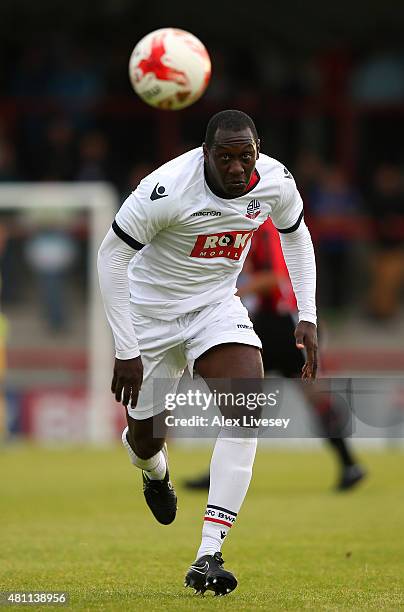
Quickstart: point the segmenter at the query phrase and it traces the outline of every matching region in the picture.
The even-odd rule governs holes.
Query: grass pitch
[[[388,451],[360,454],[369,472],[369,479],[354,492],[339,495],[330,491],[336,475],[332,455],[324,450],[304,452],[260,449],[258,453],[252,485],[243,508],[223,550],[226,566],[236,574],[240,585],[231,595],[221,598],[195,596],[192,590],[183,588],[183,578],[199,544],[201,523],[206,497],[201,493],[187,493],[180,485],[182,478],[205,469],[210,451],[170,448],[171,471],[179,497],[179,510],[176,522],[168,527],[157,525],[144,504],[140,476],[129,464],[123,449],[98,450],[76,449],[49,450],[23,446],[4,448],[0,455],[1,498],[0,503],[0,590],[37,591],[66,591],[70,593],[69,608],[77,610],[192,611],[219,610],[350,610],[367,609],[404,610],[404,452]]]

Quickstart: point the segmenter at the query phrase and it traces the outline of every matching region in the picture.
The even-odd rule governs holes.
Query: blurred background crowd
[[[376,354],[373,370],[399,370],[403,366],[404,196],[404,79],[403,6],[394,2],[376,6],[359,2],[338,12],[331,6],[327,17],[320,2],[299,6],[273,7],[259,1],[246,17],[241,8],[225,1],[216,6],[209,2],[185,10],[185,5],[161,3],[146,8],[143,2],[120,0],[97,2],[97,11],[85,3],[40,2],[40,7],[25,2],[4,0],[0,9],[0,182],[55,181],[106,181],[114,185],[122,202],[142,177],[161,163],[201,143],[209,116],[223,108],[238,108],[252,115],[256,123],[264,152],[283,161],[295,177],[305,202],[306,218],[315,242],[319,272],[318,308],[329,340],[330,369],[362,370],[369,366],[369,352]],[[0,240],[3,307],[14,333],[9,334],[10,368],[18,368],[26,357],[30,339],[38,332],[38,344],[79,348],[84,337],[76,324],[87,295],[88,227],[86,216],[59,209],[17,212],[11,208],[0,210]],[[131,91],[127,74],[128,59],[134,45],[147,32],[170,24],[190,30],[202,39],[210,52],[213,68],[212,80],[205,97],[192,108],[176,113],[148,109]],[[44,324],[37,321],[41,309]],[[362,356],[349,360],[358,350]]]

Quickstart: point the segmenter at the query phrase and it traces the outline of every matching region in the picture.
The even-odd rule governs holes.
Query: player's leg
[[[281,369],[279,363],[283,364],[285,361],[273,347],[276,346],[281,352],[283,349],[278,340],[279,334],[279,315],[270,311],[263,310],[257,312],[253,319],[253,324],[254,330],[262,342],[262,356],[264,371],[271,370],[273,371]],[[186,488],[193,490],[208,490],[210,483],[210,470],[207,471],[185,481]],[[285,338],[284,333],[281,337]]]
[[[171,484],[168,466],[167,449],[165,443],[165,428],[164,421],[165,413],[164,398],[166,393],[174,392],[186,363],[183,351],[177,342],[182,341],[182,337],[175,338],[175,324],[133,315],[143,363],[144,372],[143,381],[136,407],[127,407],[127,419],[128,425],[123,432],[122,441],[134,466],[142,471],[143,489],[146,501],[156,519],[163,524],[169,524],[174,520],[176,513],[176,494]]]
[[[213,590],[216,595],[224,595],[232,591],[237,585],[237,581],[231,572],[224,570],[221,548],[228,531],[234,523],[246,495],[250,483],[257,444],[257,431],[241,427],[223,427],[216,441],[210,465],[210,483],[207,506],[203,523],[201,543],[196,556],[196,560],[190,568],[186,576],[185,585],[194,587],[198,591]],[[211,391],[221,391],[219,380],[209,383],[209,379],[217,379],[232,380],[232,393],[246,392],[245,379],[256,380],[263,377],[263,368],[260,350],[255,346],[230,343],[213,347],[195,361],[195,370],[211,385]],[[244,381],[238,387],[237,379]],[[228,416],[227,412],[220,407],[223,413]]]
[[[217,439],[210,464],[210,485],[207,508],[211,510],[206,513],[198,556],[219,552],[223,542],[238,513],[246,494],[251,478],[257,442],[256,432],[248,428],[238,427],[223,427]],[[205,380],[214,379],[232,380],[232,391],[234,395],[247,392],[245,379],[255,381],[263,377],[263,368],[260,350],[256,347],[239,344],[224,344],[210,349],[195,362],[195,369]],[[221,390],[219,382],[214,380],[214,390]],[[228,514],[227,519],[221,519],[220,512]],[[240,386],[236,383],[240,378]],[[257,393],[260,389],[254,388]],[[241,414],[240,408],[236,411]]]
[[[169,469],[167,448],[165,442],[165,437],[163,433],[165,412],[153,417],[142,420],[135,419],[127,415],[128,426],[122,434],[122,441],[128,452],[131,461],[134,466],[142,470],[143,491],[146,502],[157,521],[163,524],[169,524],[174,521],[177,509],[177,499],[175,491],[171,483]],[[155,431],[159,431],[159,437],[154,436]]]
[[[208,490],[210,483],[210,470],[206,470],[202,473],[201,473],[194,477],[188,478],[184,481],[184,485],[186,489],[193,490]]]
[[[317,419],[321,434],[333,450],[337,459],[339,465],[340,471],[336,487],[336,491],[342,491],[350,489],[357,484],[365,477],[366,473],[355,457],[348,438],[344,437],[342,432],[345,427],[346,419],[352,417],[345,412],[350,409],[344,404],[341,404],[341,398],[333,396],[332,392],[329,392],[328,387],[327,380],[321,378],[311,389],[303,384],[303,389],[305,393],[307,401],[312,407],[314,413]]]
[[[165,429],[164,420],[165,412],[159,414],[153,417],[140,420],[132,418],[127,411],[127,421],[128,425],[123,432],[122,439],[124,445],[127,449],[133,464],[146,472],[147,476],[151,479],[160,480],[164,478],[166,470],[166,462],[162,451],[165,443],[165,436],[154,437],[153,432],[158,431],[163,433]]]
[[[340,466],[340,475],[337,485],[337,490],[347,490],[364,478],[365,472],[356,460],[347,438],[342,436],[342,425],[345,415],[344,407],[339,405],[331,393],[327,393],[325,388],[326,382],[320,379],[311,385],[301,384],[300,387],[316,419],[320,434],[333,450]],[[292,315],[278,316],[277,346],[282,348],[275,357],[277,368],[284,377],[299,379],[305,360],[304,352],[296,347],[294,339],[294,331],[296,322]],[[266,344],[269,339],[262,338],[264,353]]]
[[[154,381],[154,376],[161,379],[167,375],[167,364],[173,358],[169,350],[163,361],[152,370],[150,362],[146,353],[143,356],[144,372],[145,376],[139,396],[137,406],[127,408],[127,419],[128,425],[123,432],[122,437],[123,444],[127,450],[132,464],[142,472],[143,491],[146,502],[157,521],[166,525],[172,523],[175,519],[177,507],[177,499],[175,491],[171,483],[168,462],[167,448],[165,442],[165,426],[164,422],[165,414],[164,406],[155,396],[157,386]],[[171,392],[175,391],[175,384],[181,373],[176,369],[169,368],[173,379],[167,379]],[[166,387],[164,383],[160,392]]]

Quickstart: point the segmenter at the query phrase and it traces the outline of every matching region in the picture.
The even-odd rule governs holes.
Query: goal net
[[[24,435],[40,441],[105,443],[113,439],[118,431],[119,410],[109,391],[113,359],[112,337],[106,322],[98,285],[96,262],[98,248],[116,212],[118,203],[117,194],[108,183],[10,183],[0,185],[0,235],[2,290],[2,316],[1,335],[6,357],[2,366],[3,392],[3,426],[5,435]]]

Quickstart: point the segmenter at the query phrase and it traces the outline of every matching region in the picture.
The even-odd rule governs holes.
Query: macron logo
[[[165,194],[165,187],[161,185],[159,187],[159,183],[157,183],[152,192],[149,198],[153,201],[163,198],[168,196],[168,194]]]

